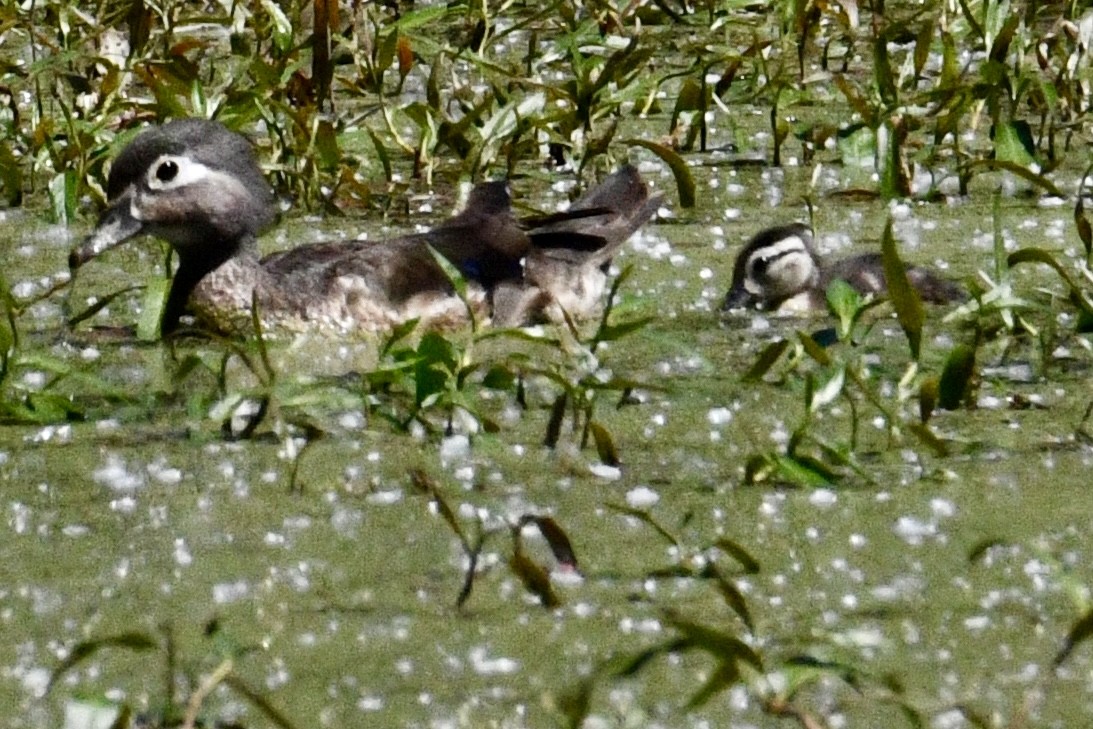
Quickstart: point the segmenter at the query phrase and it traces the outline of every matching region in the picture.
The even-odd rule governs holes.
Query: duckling
[[[487,182],[472,189],[466,209],[428,232],[376,242],[346,241],[305,245],[259,258],[257,236],[273,221],[274,198],[247,139],[212,120],[183,119],[143,131],[116,157],[107,180],[108,205],[90,236],[69,255],[72,271],[108,250],[142,233],[165,239],[180,258],[160,325],[165,336],[176,329],[187,308],[212,329],[229,332],[247,328],[254,300],[264,322],[295,330],[329,329],[338,332],[381,332],[414,318],[430,329],[456,326],[467,321],[467,311],[429,247],[453,264],[468,282],[467,300],[479,322],[492,317],[509,326],[532,322],[556,303],[577,319],[593,315],[606,277],[602,266],[635,231],[650,218],[659,203],[632,167],[622,167],[562,213],[517,221],[505,182]],[[542,260],[563,262],[550,275],[540,272]]]
[[[883,296],[888,292],[881,254],[872,253],[856,255],[826,265],[816,250],[811,231],[806,225],[795,223],[763,230],[749,241],[736,258],[731,287],[724,300],[722,311],[745,307],[790,313],[822,312],[827,310],[826,291],[833,280],[844,280],[862,295],[873,294]],[[966,295],[958,285],[945,279],[929,268],[911,265],[906,268],[909,281],[925,302],[947,303],[966,299]]]

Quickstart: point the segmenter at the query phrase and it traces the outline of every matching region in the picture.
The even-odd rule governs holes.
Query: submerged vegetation
[[[0,482],[11,485],[9,537],[31,533],[26,516],[85,506],[51,486],[56,472],[20,464],[20,448],[98,451],[138,441],[183,451],[200,474],[209,454],[242,453],[259,464],[249,480],[222,466],[235,494],[262,480],[286,485],[248,498],[288,501],[309,520],[329,507],[334,540],[403,488],[426,497],[401,509],[409,555],[379,554],[380,566],[359,567],[359,555],[336,552],[319,567],[272,567],[265,586],[281,602],[250,613],[231,610],[242,639],[229,638],[207,593],[181,608],[157,605],[181,585],[146,586],[139,626],[100,614],[116,587],[86,586],[94,620],[69,616],[46,636],[3,618],[12,646],[48,645],[48,681],[37,680],[22,656],[0,669],[0,694],[36,708],[60,695],[90,715],[65,726],[352,726],[386,698],[369,696],[372,674],[415,663],[383,653],[363,683],[339,674],[292,706],[281,706],[283,666],[260,667],[272,638],[308,612],[335,626],[375,610],[373,590],[410,605],[437,591],[446,630],[491,635],[498,622],[519,624],[536,651],[596,611],[619,623],[632,605],[654,639],[606,630],[551,655],[578,668],[524,687],[504,662],[486,663],[526,725],[626,726],[750,712],[740,723],[789,722],[810,729],[850,724],[991,727],[1059,726],[1086,714],[1092,614],[1085,521],[1022,538],[988,515],[971,515],[956,543],[967,559],[949,580],[960,589],[986,572],[998,587],[982,604],[1004,603],[1035,627],[1037,644],[1016,649],[1031,677],[976,696],[977,685],[943,686],[899,670],[899,661],[800,592],[785,606],[780,589],[811,545],[786,533],[764,553],[738,536],[749,513],[779,512],[789,493],[823,505],[849,493],[866,515],[906,483],[957,484],[972,467],[1008,458],[1069,459],[1068,494],[1086,495],[1093,437],[1093,238],[1089,216],[1093,135],[1093,14],[1082,2],[785,0],[777,2],[328,3],[251,2],[9,3],[0,8],[0,184],[7,226],[20,210],[79,231],[104,200],[109,162],[143,125],[191,115],[214,118],[251,136],[277,193],[335,222],[356,214],[406,227],[425,190],[448,201],[461,183],[508,175],[517,186],[570,193],[625,160],[663,171],[674,201],[651,236],[700,239],[687,253],[712,258],[724,215],[709,202],[725,179],[756,168],[778,196],[792,188],[819,228],[838,205],[872,204],[863,235],[879,237],[889,284],[888,300],[866,298],[838,281],[827,292],[831,318],[770,324],[765,316],[721,323],[711,310],[660,301],[673,262],[620,259],[601,319],[531,328],[419,332],[412,321],[377,342],[287,341],[255,320],[251,336],[232,340],[190,330],[161,340],[158,329],[172,256],[137,286],[59,271],[64,260],[30,262],[6,235],[0,295]],[[991,237],[983,260],[952,260],[971,297],[943,313],[927,312],[904,273],[897,218],[909,203],[933,211],[977,200]],[[878,609],[847,611],[864,626],[888,619],[916,646],[920,631],[899,613],[924,576],[874,587]],[[1040,244],[1015,246],[1005,223],[1014,210],[1066,208],[1066,227]],[[984,416],[984,389],[1006,401],[1010,429],[1031,418],[1015,456]],[[678,402],[712,429],[691,421],[666,446],[641,431],[669,430],[651,405]],[[1023,555],[1048,595],[1065,594],[1066,607],[1014,596]],[[94,481],[176,484],[182,476],[132,474],[109,455]],[[1051,433],[1031,432],[1044,399],[1027,395],[1028,382],[1060,393]],[[949,501],[930,501],[936,522],[895,525],[905,542],[934,538]],[[157,561],[126,535],[116,574]],[[706,491],[732,519],[696,517],[690,497]],[[356,450],[391,460],[382,476],[359,477]],[[151,518],[183,510],[193,495],[167,489]],[[176,537],[164,575],[189,564],[187,537]],[[192,519],[200,532],[218,518],[202,493]],[[738,441],[724,447],[721,426],[751,420]],[[39,707],[17,726],[48,726],[56,714]],[[486,710],[444,725],[503,724]],[[125,521],[135,507],[120,495],[107,514]],[[261,526],[267,545],[293,529]],[[400,641],[399,619],[375,630]],[[525,597],[536,613],[492,593]],[[623,481],[627,499],[598,486]],[[26,553],[55,557],[56,543]],[[280,597],[281,583],[308,586]]]

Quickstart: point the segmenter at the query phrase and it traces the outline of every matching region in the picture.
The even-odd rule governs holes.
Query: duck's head
[[[820,281],[820,264],[814,246],[812,234],[807,225],[791,224],[761,231],[747,243],[738,255],[735,263],[731,287],[722,306],[723,311],[745,307],[773,310],[788,299],[816,288]]]
[[[115,158],[108,180],[108,204],[95,229],[70,256],[70,267],[76,268],[105,251],[139,234],[148,234],[167,240],[178,252],[182,260],[207,258],[224,261],[253,239],[273,218],[273,195],[256,162],[250,142],[214,120],[183,119],[143,131]]]

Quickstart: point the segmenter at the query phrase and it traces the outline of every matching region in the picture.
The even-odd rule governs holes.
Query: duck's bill
[[[130,206],[126,204],[120,205],[115,204],[104,213],[94,231],[86,237],[80,246],[72,250],[69,256],[69,269],[74,270],[108,250],[117,246],[142,232],[144,223],[130,215]]]
[[[727,293],[721,308],[723,312],[740,309],[749,308],[754,305],[754,296],[741,285],[735,286]]]

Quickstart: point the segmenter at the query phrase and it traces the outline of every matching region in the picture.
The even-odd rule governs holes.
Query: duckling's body
[[[131,237],[147,233],[168,240],[180,257],[161,326],[165,334],[175,329],[187,308],[216,330],[231,331],[248,326],[254,301],[264,322],[291,329],[367,332],[383,331],[411,319],[420,319],[423,326],[444,328],[467,321],[467,311],[430,247],[458,269],[468,282],[467,300],[479,322],[491,318],[509,325],[526,324],[549,313],[549,307],[560,302],[575,319],[590,315],[599,306],[605,274],[599,269],[652,214],[657,205],[634,168],[623,167],[574,204],[569,212],[521,221],[513,217],[507,185],[498,181],[475,186],[464,211],[428,232],[378,242],[348,241],[307,245],[260,258],[256,237],[273,219],[273,197],[246,139],[211,120],[179,120],[141,133],[120,153],[111,170],[108,185],[109,204],[95,230],[70,258],[73,269]],[[601,284],[566,300],[575,283],[599,277]],[[542,260],[561,261],[553,275],[542,275]]]
[[[887,284],[881,255],[874,253],[855,255],[827,265],[818,255],[810,228],[797,223],[763,230],[746,244],[736,259],[731,286],[721,310],[728,310],[747,307],[783,313],[816,313],[827,311],[826,293],[828,287],[834,280],[843,280],[863,295],[887,296]],[[960,287],[928,268],[917,266],[906,266],[909,281],[925,302],[944,303],[963,300],[966,296]]]

